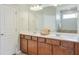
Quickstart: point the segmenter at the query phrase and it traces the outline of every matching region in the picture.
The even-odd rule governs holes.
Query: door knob
[[[0,35],[4,35],[5,34],[0,34]]]

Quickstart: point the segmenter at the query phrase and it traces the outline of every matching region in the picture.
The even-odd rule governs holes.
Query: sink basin
[[[49,35],[49,36],[62,38],[65,39],[74,39],[79,40],[79,36],[78,35],[74,35],[66,34],[57,33],[53,34]]]

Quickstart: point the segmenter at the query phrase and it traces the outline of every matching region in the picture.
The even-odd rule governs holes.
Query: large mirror
[[[77,7],[76,6],[72,6],[67,9],[67,6],[66,8],[64,7],[69,5],[67,5],[63,6],[63,9],[60,9],[62,5],[58,7],[56,13],[56,19],[57,23],[56,21],[57,27],[56,25],[57,31],[58,32],[71,33],[77,33],[77,12],[78,14]]]
[[[77,7],[77,6],[73,4],[71,5],[66,4],[62,4],[62,5],[55,6],[51,5],[45,5],[47,6],[43,5],[40,5],[45,7],[43,9],[38,11],[34,11],[30,10],[30,12],[34,15],[29,15],[32,17],[30,18],[29,19],[29,24],[31,25],[32,24],[31,30],[32,29],[34,28],[34,32],[40,32],[42,28],[47,27],[49,27],[51,31],[52,32],[56,32],[69,33],[77,33],[78,31],[77,32],[78,28],[77,30],[78,25],[77,27],[78,24],[77,23],[78,19],[77,14],[78,16],[77,12],[78,14]],[[34,22],[31,22],[30,24],[30,22],[33,18]]]
[[[39,11],[29,10],[32,13],[28,15],[31,15],[29,16],[29,32],[32,31],[32,32],[40,32],[43,28],[47,28],[47,27],[50,28],[51,31],[51,33],[52,31],[54,32],[56,30],[56,7],[51,5],[40,5],[43,6],[43,9],[42,10],[38,10]],[[31,30],[31,29],[33,29]],[[32,30],[33,30],[33,31]]]

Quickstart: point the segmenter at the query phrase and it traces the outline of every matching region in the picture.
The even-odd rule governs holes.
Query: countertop
[[[52,40],[52,38],[58,40],[56,39],[61,40],[63,40],[75,42],[79,42],[79,34],[66,33],[59,33],[57,32],[51,33],[48,35],[42,35],[39,33],[35,33],[29,32],[25,33],[21,32],[20,34],[22,34],[34,36],[47,38],[51,38]]]

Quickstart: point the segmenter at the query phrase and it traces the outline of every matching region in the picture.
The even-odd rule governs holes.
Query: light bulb
[[[35,5],[31,7],[30,6],[30,10],[37,11],[44,9],[41,7],[43,6]]]

